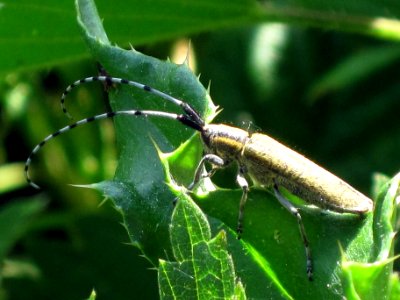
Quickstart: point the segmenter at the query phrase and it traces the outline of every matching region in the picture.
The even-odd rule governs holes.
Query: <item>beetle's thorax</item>
[[[225,160],[229,160],[237,158],[241,153],[243,148],[249,139],[249,133],[241,129],[222,124],[210,124],[204,126],[201,135],[202,140],[208,153],[212,153],[217,155]]]

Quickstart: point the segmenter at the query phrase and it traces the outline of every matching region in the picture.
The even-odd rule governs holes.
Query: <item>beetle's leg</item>
[[[239,170],[236,180],[238,184],[242,190],[242,196],[240,201],[239,212],[237,228],[237,238],[240,239],[243,231],[243,225],[244,209],[248,194],[249,189],[249,185],[247,181],[244,176],[246,170],[242,167],[240,167]]]
[[[306,258],[306,270],[308,278],[311,282],[313,279],[313,270],[311,250],[309,245],[309,241],[307,237],[302,219],[302,218],[297,208],[281,194],[276,183],[275,182],[273,187],[275,196],[284,207],[297,219],[302,240],[305,248]]]
[[[217,169],[221,168],[225,166],[226,166],[226,162],[220,157],[216,155],[212,154],[207,154],[203,156],[198,165],[195,172],[194,178],[191,184],[186,188],[190,191],[192,191],[200,181],[204,178],[213,176]],[[207,162],[213,165],[212,171],[206,172],[205,167],[205,163]]]
[[[227,164],[223,159],[216,155],[212,154],[207,154],[202,157],[195,171],[194,179],[193,180],[186,189],[190,192],[198,185],[201,180],[207,177],[212,177],[216,171],[218,169],[223,167]],[[207,172],[205,168],[205,164],[206,162],[210,163],[214,166],[213,167],[211,171]],[[177,202],[178,198],[175,198],[173,202],[174,207],[175,206]]]

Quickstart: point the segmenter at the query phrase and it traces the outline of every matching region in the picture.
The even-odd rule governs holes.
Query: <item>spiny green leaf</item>
[[[342,285],[340,279],[341,270],[340,263],[342,255],[340,247],[345,249],[344,255],[353,261],[368,262],[370,258],[372,249],[372,213],[363,219],[356,215],[324,212],[318,209],[303,207],[301,212],[309,238],[314,260],[314,282],[310,283],[307,278],[306,273],[304,247],[301,240],[296,221],[277,201],[274,196],[266,191],[252,189],[249,194],[249,199],[246,205],[244,231],[241,242],[235,238],[239,202],[242,192],[238,190],[229,190],[217,188],[218,190],[199,195],[194,195],[201,208],[209,215],[216,218],[213,228],[227,228],[229,249],[234,261],[238,275],[245,284],[247,295],[252,297],[267,298],[299,299],[306,298],[320,298],[335,299],[342,291]],[[180,149],[162,160],[167,171],[174,170],[171,175],[174,179],[178,168],[175,166],[190,159],[191,154]],[[260,286],[267,287],[261,290]]]
[[[390,279],[393,259],[388,259],[390,260],[381,261],[369,264],[370,263],[361,263],[345,261],[342,263],[343,269],[343,278],[344,294],[347,299],[386,299],[389,297],[390,287]]]
[[[371,263],[361,263],[349,261],[345,254],[342,264],[343,266],[343,284],[345,287],[345,294],[347,299],[389,299],[391,291],[390,279],[392,275],[393,265],[393,239],[395,235],[394,228],[396,217],[396,197],[398,197],[399,191],[400,174],[398,174],[382,188],[382,189],[375,206],[373,230],[374,240],[372,257],[371,258]]]
[[[180,197],[176,208],[173,213],[170,231],[171,242],[176,262],[172,262],[160,261],[159,273],[160,295],[164,299],[244,299],[245,297],[243,286],[238,282],[234,272],[233,262],[226,249],[226,236],[223,230],[216,237],[211,240],[211,230],[206,218],[199,208],[186,196]]]
[[[377,261],[388,259],[393,253],[393,238],[395,233],[396,213],[396,196],[398,198],[400,182],[400,173],[399,173],[383,187],[379,195],[375,206],[374,221],[374,260],[379,260]]]
[[[168,228],[173,207],[172,204],[175,197],[169,190],[165,182],[164,172],[154,142],[164,151],[171,151],[192,135],[194,130],[186,128],[176,121],[146,117],[121,116],[115,119],[115,123],[118,147],[120,151],[118,166],[113,180],[97,184],[95,187],[111,198],[123,214],[125,223],[133,243],[137,244],[154,264],[169,251]],[[205,89],[186,64],[179,65],[169,62],[163,62],[151,57],[146,56],[133,50],[128,51],[109,44],[101,22],[92,1],[77,1],[78,19],[87,42],[96,60],[100,62],[107,72],[113,76],[125,78],[149,85],[175,97],[186,100],[206,118],[211,116],[215,108],[210,102]],[[139,109],[168,111],[182,113],[181,109],[164,101],[159,97],[131,87],[119,86],[111,89],[110,94],[111,107],[114,111],[129,109]]]
[[[342,249],[346,260],[365,263],[374,261],[374,252],[373,223],[377,221],[369,214],[363,219],[351,214],[337,214],[303,206],[301,211],[313,254],[315,282],[308,282],[306,274],[304,247],[299,234],[296,221],[267,191],[251,190],[246,208],[243,239],[240,243],[234,238],[241,190],[219,190],[195,196],[199,204],[209,216],[214,216],[212,229],[224,227],[227,231],[228,247],[239,277],[243,280],[247,296],[260,298],[307,299],[313,298],[336,299],[341,298],[345,288],[340,278]],[[120,151],[119,164],[113,181],[100,183],[95,186],[113,199],[116,206],[121,212],[132,241],[140,247],[145,255],[156,264],[159,258],[177,257],[178,261],[188,255],[187,251],[178,252],[169,244],[168,229],[172,212],[172,202],[176,195],[165,182],[171,182],[170,178],[181,180],[195,164],[185,157],[185,151],[178,151],[168,157],[168,163],[176,162],[164,169],[154,144],[153,139],[162,152],[172,151],[191,136],[193,132],[172,121],[122,117],[115,120],[118,144]],[[208,120],[215,109],[209,102],[205,90],[185,65],[179,66],[166,62],[162,62],[134,51],[126,51],[108,44],[91,33],[102,30],[100,23],[81,19],[80,23],[92,52],[110,74],[136,80],[188,101]],[[118,87],[111,94],[111,104],[114,110],[122,109],[141,108],[169,111],[180,111],[175,107],[164,103],[158,98],[132,88]],[[378,231],[386,236],[380,249],[387,249],[389,230]],[[391,217],[390,209],[394,207],[387,207],[388,211],[379,216],[383,218]],[[199,153],[200,147],[198,141],[191,153]],[[169,268],[169,278],[182,276],[182,271],[172,275]],[[88,24],[99,27],[95,30],[86,28]],[[379,198],[375,206],[380,207],[383,198]],[[81,17],[94,15],[81,13]],[[180,167],[188,170],[179,171]],[[210,236],[206,229],[205,236]]]

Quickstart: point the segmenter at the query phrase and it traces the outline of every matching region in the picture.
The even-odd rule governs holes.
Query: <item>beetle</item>
[[[301,216],[298,209],[280,193],[280,187],[285,188],[291,193],[318,207],[340,213],[350,213],[362,215],[373,210],[373,201],[339,178],[305,157],[289,148],[267,135],[259,133],[250,133],[242,129],[224,124],[207,124],[199,114],[190,104],[149,86],[138,82],[125,79],[107,76],[94,76],[81,79],[68,86],[62,95],[61,102],[63,112],[68,114],[65,108],[65,98],[73,88],[85,83],[99,81],[108,84],[119,84],[132,86],[153,94],[182,108],[182,113],[178,114],[161,111],[149,110],[122,110],[109,112],[81,120],[65,127],[48,136],[34,148],[25,163],[25,174],[27,182],[36,189],[41,188],[30,179],[28,171],[33,157],[49,140],[74,128],[100,119],[111,118],[119,115],[144,116],[152,116],[176,121],[199,132],[201,137],[205,152],[196,169],[192,183],[188,187],[189,191],[193,190],[204,177],[210,177],[218,170],[234,163],[238,164],[238,171],[236,180],[243,192],[240,200],[237,227],[238,238],[240,238],[243,230],[244,209],[249,190],[248,178],[254,183],[266,188],[272,187],[275,197],[297,220],[301,237],[305,248],[306,260],[306,270],[309,280],[313,280],[313,270],[311,250]],[[205,164],[210,164],[213,168],[204,174]]]

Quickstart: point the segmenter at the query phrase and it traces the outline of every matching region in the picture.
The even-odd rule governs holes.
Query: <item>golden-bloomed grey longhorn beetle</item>
[[[189,104],[151,87],[134,81],[106,76],[96,76],[79,80],[68,86],[62,95],[61,102],[63,112],[67,113],[64,104],[67,94],[75,87],[84,83],[98,81],[110,84],[123,84],[135,87],[156,95],[181,107],[183,114],[177,114],[160,111],[142,110],[124,110],[105,113],[81,120],[65,127],[48,136],[32,150],[25,164],[25,175],[28,182],[33,188],[40,188],[30,179],[28,171],[32,158],[49,140],[76,127],[99,119],[112,118],[118,115],[151,116],[175,120],[199,132],[205,149],[205,154],[199,163],[194,175],[194,179],[187,189],[192,190],[205,177],[211,177],[217,169],[223,168],[234,162],[238,165],[237,183],[242,189],[237,226],[238,239],[242,233],[244,208],[249,190],[249,185],[246,178],[250,178],[253,182],[265,187],[272,187],[275,195],[279,202],[297,219],[306,254],[306,270],[309,280],[312,280],[313,270],[311,252],[301,216],[297,208],[280,193],[279,187],[283,187],[295,195],[321,208],[343,213],[363,214],[373,211],[373,202],[367,197],[337,177],[303,156],[264,134],[256,133],[252,134],[244,130],[223,124],[206,124],[202,118]],[[211,164],[212,170],[205,175],[204,168],[206,163]]]

